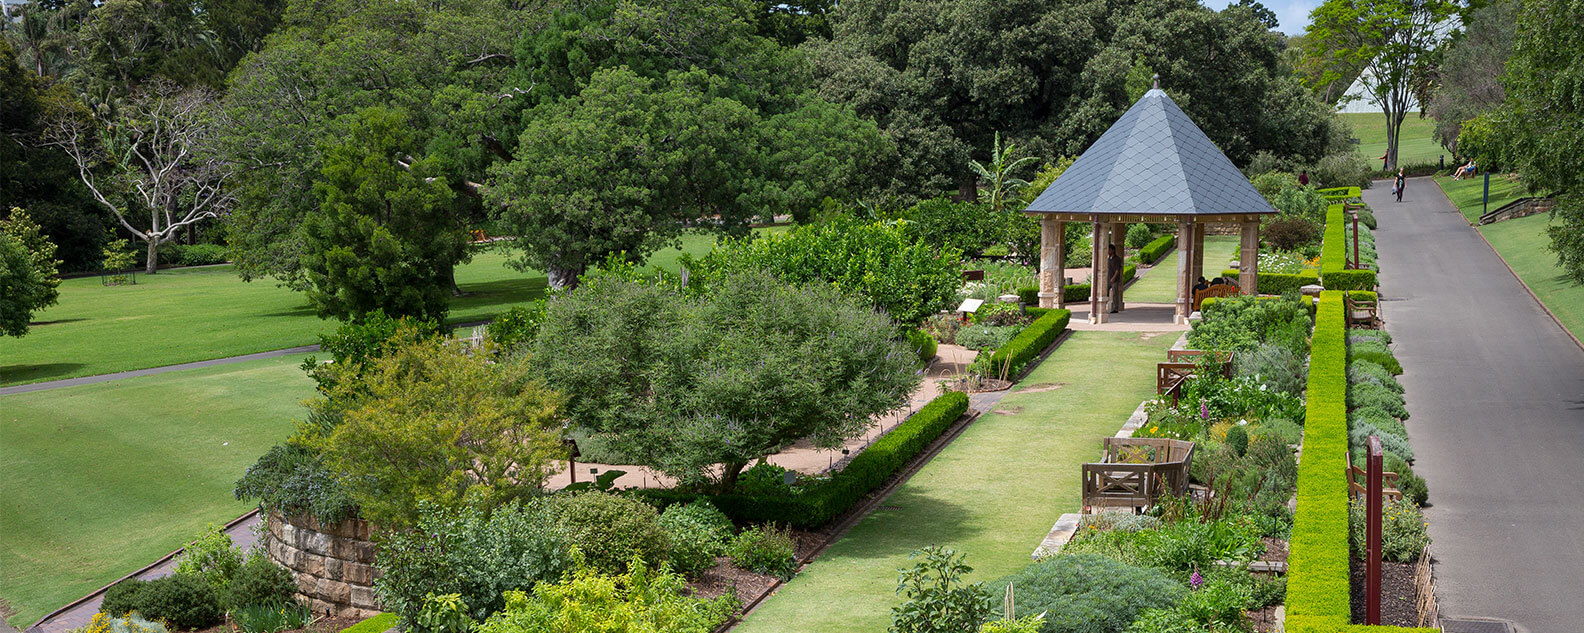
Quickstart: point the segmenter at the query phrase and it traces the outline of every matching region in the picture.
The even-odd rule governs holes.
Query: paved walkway
[[[1380,181],[1363,195],[1377,215],[1384,316],[1406,373],[1402,377],[1411,416],[1408,426],[1418,458],[1415,468],[1430,484],[1429,520],[1443,617],[1476,616],[1507,618],[1536,633],[1577,630],[1584,617],[1584,589],[1579,578],[1584,565],[1584,504],[1578,503],[1575,476],[1584,470],[1584,353],[1545,313],[1430,179],[1409,179],[1403,203],[1389,201],[1390,184]]]

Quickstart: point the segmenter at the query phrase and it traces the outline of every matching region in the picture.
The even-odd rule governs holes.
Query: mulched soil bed
[[[772,575],[760,574],[738,568],[725,557],[717,557],[715,567],[703,572],[688,585],[693,596],[709,599],[733,593],[745,607],[763,596],[775,587],[778,578]],[[805,563],[830,535],[824,530],[817,532],[792,531],[796,543],[797,561]]]
[[[1265,546],[1265,552],[1258,560],[1273,562],[1286,562],[1288,557],[1289,549],[1288,541],[1280,539],[1266,537],[1261,539]]]
[[[965,379],[952,380],[947,384],[951,390],[969,393],[978,393],[1002,391],[1008,389],[1014,384],[1012,381],[989,378],[980,378],[976,380]]]
[[[1386,625],[1413,627],[1419,624],[1415,593],[1413,565],[1383,561],[1381,577],[1381,624]],[[1366,584],[1364,561],[1355,558],[1351,560],[1352,612],[1354,623],[1364,623],[1366,604],[1364,595]]]

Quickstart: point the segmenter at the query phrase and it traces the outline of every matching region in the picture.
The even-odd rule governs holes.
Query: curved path
[[[1363,194],[1378,216],[1383,313],[1403,367],[1411,438],[1418,457],[1414,469],[1428,481],[1432,495],[1426,512],[1432,538],[1442,616],[1504,617],[1533,632],[1577,630],[1584,617],[1584,593],[1579,576],[1584,567],[1584,504],[1579,504],[1577,476],[1584,468],[1584,352],[1548,315],[1430,179],[1409,179],[1403,203],[1390,200],[1390,185],[1383,181]]]

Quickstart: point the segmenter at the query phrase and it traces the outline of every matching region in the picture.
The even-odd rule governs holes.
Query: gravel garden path
[[[1403,367],[1412,444],[1417,452],[1416,470],[1430,484],[1430,505],[1426,509],[1443,618],[1465,616],[1506,618],[1533,632],[1577,630],[1584,614],[1579,575],[1584,566],[1584,505],[1577,502],[1576,476],[1584,464],[1584,351],[1554,322],[1430,179],[1409,179],[1403,203],[1389,200],[1390,185],[1383,180],[1362,194],[1377,214],[1383,315]]]

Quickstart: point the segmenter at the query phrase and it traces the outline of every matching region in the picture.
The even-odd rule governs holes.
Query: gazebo
[[[1211,223],[1236,224],[1242,229],[1238,287],[1244,295],[1257,292],[1258,233],[1261,216],[1277,213],[1241,172],[1157,85],[1132,106],[1024,211],[1041,219],[1039,307],[1066,307],[1060,285],[1064,279],[1064,230],[1066,222],[1087,222],[1093,226],[1093,262],[1089,322],[1104,323],[1111,304],[1104,282],[1108,278],[1106,245],[1123,252],[1126,223],[1162,223],[1177,224],[1179,257],[1175,322],[1184,324],[1189,316],[1194,282],[1203,272],[1204,225]]]

